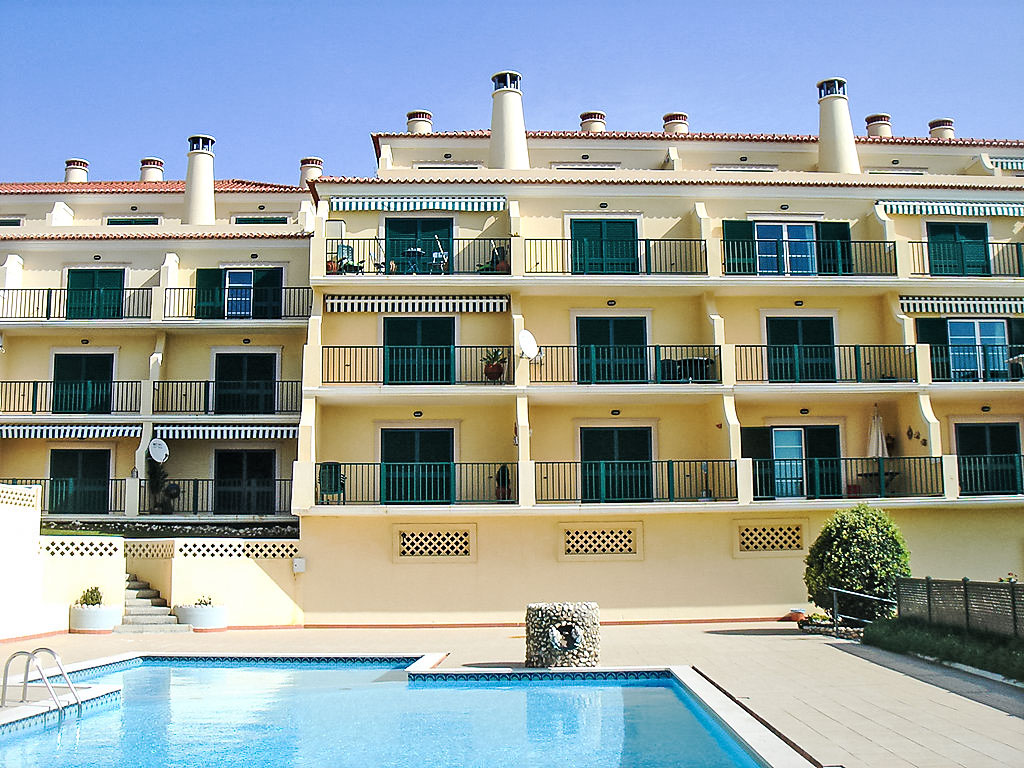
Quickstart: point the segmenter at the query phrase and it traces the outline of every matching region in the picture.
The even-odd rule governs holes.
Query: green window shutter
[[[821,222],[817,224],[817,236],[819,240],[828,241],[840,241],[849,242],[851,238],[850,222]]]
[[[936,345],[948,345],[948,321],[944,318],[917,318],[915,322],[916,334],[918,343],[924,343]]]
[[[571,238],[575,240],[582,239],[600,239],[603,235],[602,221],[588,220],[571,220]]]
[[[283,269],[279,267],[273,268],[262,268],[253,270],[253,294],[252,317],[256,319],[279,319],[282,315]]]
[[[73,269],[68,272],[67,319],[116,319],[123,317],[124,269]]]
[[[221,269],[196,269],[196,292],[195,313],[196,319],[224,319],[224,275]]]
[[[615,240],[635,240],[637,237],[637,225],[635,220],[608,220],[603,222],[604,228],[604,235],[606,239]]]
[[[756,274],[756,252],[754,222],[742,220],[723,220],[723,238],[724,270],[726,274]]]
[[[829,275],[844,275],[853,273],[850,226],[848,222],[821,222],[817,224],[818,255],[818,273]]]

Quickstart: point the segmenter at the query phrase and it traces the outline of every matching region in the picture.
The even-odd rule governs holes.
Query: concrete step
[[[157,597],[153,598],[126,598],[125,603],[125,607],[134,606],[167,606],[167,600],[161,597]]]
[[[126,582],[126,590],[148,590],[152,586],[148,583],[150,582],[134,580],[130,580]]]
[[[125,600],[133,600],[146,597],[160,597],[160,593],[156,590],[125,590]]]
[[[191,625],[185,624],[124,624],[113,627],[113,633],[183,633],[192,631]]]
[[[171,608],[164,606],[156,606],[152,605],[138,606],[132,606],[126,605],[124,615],[129,616],[158,615],[169,615]]]
[[[126,615],[123,617],[122,624],[130,625],[135,624],[145,624],[149,625],[156,624],[177,624],[177,616],[166,615]]]
[[[136,581],[137,579],[136,575],[135,574],[127,573],[126,576],[126,581]]]

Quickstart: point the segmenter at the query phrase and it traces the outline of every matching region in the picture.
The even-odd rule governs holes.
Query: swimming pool
[[[161,766],[217,768],[224,766],[418,766],[529,766],[537,768],[628,766],[632,768],[762,768],[768,764],[753,755],[715,715],[668,671],[550,674],[406,675],[404,669],[413,659],[372,659],[366,660],[149,657],[75,674],[76,682],[122,685],[122,694],[78,717],[71,713],[61,721],[0,732],[0,764],[6,768],[122,766]]]

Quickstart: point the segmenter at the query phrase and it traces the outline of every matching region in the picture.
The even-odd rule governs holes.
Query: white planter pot
[[[193,629],[201,631],[225,630],[227,626],[227,611],[226,606],[220,605],[203,606],[191,605],[174,606],[173,613],[178,619],[179,623],[192,625]]]
[[[94,606],[72,605],[70,609],[69,620],[70,633],[112,633],[113,627],[121,623],[122,617],[122,610],[116,606],[98,605]]]

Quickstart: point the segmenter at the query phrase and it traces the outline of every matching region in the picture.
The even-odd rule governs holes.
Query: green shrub
[[[212,597],[207,595],[202,595],[195,600],[194,603],[195,606],[212,606],[214,603]]]
[[[98,586],[93,586],[84,590],[77,602],[77,604],[85,606],[94,606],[102,604],[102,593]]]
[[[943,627],[906,619],[890,619],[877,621],[864,628],[863,643],[896,652],[920,654],[951,662],[957,662],[989,671],[1014,679],[1024,681],[1024,642],[1016,639]]]
[[[899,530],[884,511],[863,503],[852,508],[838,511],[826,523],[807,554],[804,578],[810,600],[832,615],[832,595],[828,588],[833,587],[889,599],[894,597],[897,577],[910,575],[908,548]],[[871,618],[890,616],[891,609],[884,603],[846,598],[839,612]]]

